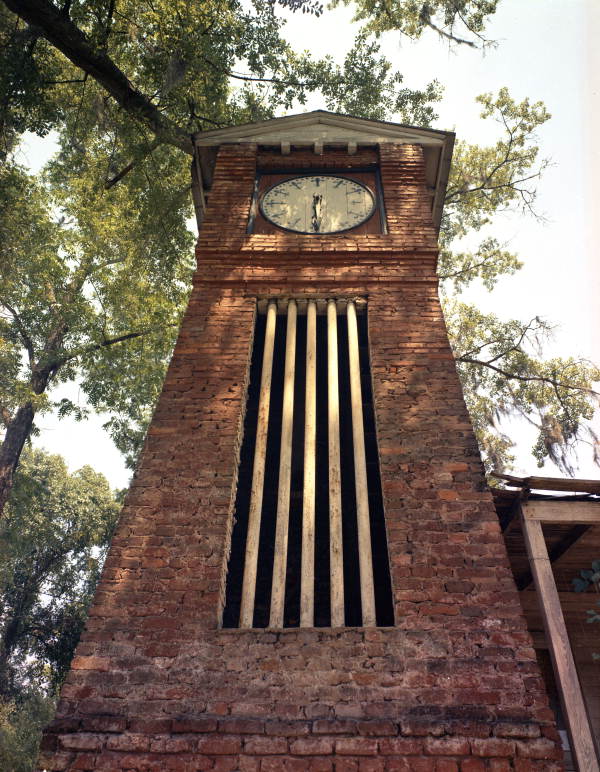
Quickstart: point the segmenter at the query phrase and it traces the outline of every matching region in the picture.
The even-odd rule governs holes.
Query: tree
[[[491,147],[471,146],[461,141],[457,144],[447,192],[440,238],[440,266],[445,314],[466,400],[487,469],[499,471],[510,465],[512,441],[500,431],[501,419],[516,414],[536,428],[537,436],[532,452],[540,467],[548,457],[565,473],[573,474],[572,453],[578,443],[587,442],[592,445],[595,461],[599,460],[598,440],[589,423],[598,404],[598,393],[593,390],[593,383],[600,380],[600,370],[589,362],[569,357],[543,359],[543,345],[551,335],[551,324],[537,317],[526,321],[514,320],[503,321],[493,314],[484,314],[472,305],[460,302],[460,294],[473,280],[479,280],[490,290],[502,275],[513,273],[522,266],[517,256],[507,251],[489,234],[497,214],[516,208],[535,216],[536,184],[548,162],[538,159],[535,130],[550,118],[542,103],[514,102],[505,88],[495,98],[488,93],[478,98],[483,108],[480,117],[497,121],[502,130],[501,138]],[[464,248],[466,239],[473,242],[480,233],[483,237],[475,249]]]
[[[191,269],[191,237],[184,224],[190,213],[188,159],[190,132],[269,117],[304,101],[310,92],[320,93],[329,109],[426,125],[435,117],[433,106],[441,91],[435,82],[418,91],[402,88],[402,78],[380,54],[377,41],[361,33],[342,66],[292,51],[280,35],[280,23],[270,2],[257,0],[250,11],[235,1],[178,4],[104,0],[69,1],[60,9],[47,0],[6,0],[0,27],[7,54],[21,64],[7,69],[0,100],[6,152],[5,174],[11,181],[5,201],[7,221],[0,295],[6,369],[2,418],[7,433],[0,455],[0,505],[8,495],[21,450],[34,428],[35,413],[53,407],[80,415],[79,408],[67,400],[55,406],[47,393],[56,383],[77,380],[92,408],[111,411],[110,433],[132,464],[160,385],[186,295]],[[541,435],[536,450],[539,460],[549,456],[565,465],[568,446],[582,437],[595,400],[590,381],[598,372],[586,363],[544,362],[532,345],[548,327],[540,323],[505,323],[448,300],[446,307],[468,400],[485,455],[499,469],[510,461],[510,442],[498,434],[497,416],[516,411],[531,418],[532,406]],[[505,91],[481,97],[484,118],[497,117],[502,137],[491,147],[457,146],[442,233],[441,275],[450,294],[478,278],[490,287],[502,273],[515,271],[520,263],[487,232],[496,213],[517,205],[533,212],[535,184],[545,164],[538,162],[535,129],[549,117],[541,104],[515,103]],[[53,126],[60,135],[60,152],[42,180],[34,180],[15,165],[11,154],[21,130],[48,131]],[[419,32],[441,13],[458,14],[476,28],[495,10],[496,4],[471,1],[420,4]],[[411,21],[418,6],[407,0],[396,5],[398,27]],[[466,235],[481,232],[483,239],[476,249],[464,248]]]
[[[41,185],[14,165],[0,169],[0,185],[6,194],[1,213],[3,235],[0,250],[0,303],[4,313],[0,319],[2,375],[0,389],[5,436],[0,455],[0,477],[7,491],[21,452],[32,431],[35,414],[54,406],[47,396],[48,387],[79,377],[92,406],[113,406],[134,420],[142,420],[158,391],[187,293],[191,268],[191,236],[185,227],[188,189],[185,166],[173,165],[173,158],[166,159],[162,170],[170,176],[169,195],[148,192],[143,217],[131,188],[119,187],[100,201],[101,193],[80,178],[62,186],[63,170],[57,165],[52,186]],[[64,399],[56,406],[61,414],[78,411],[75,405]],[[148,219],[152,208],[161,221],[158,233]],[[51,212],[59,206],[61,215],[58,223]],[[128,438],[123,434],[120,445],[127,448]]]
[[[191,213],[188,151],[191,131],[271,116],[318,88],[333,109],[354,108],[358,97],[362,111],[378,118],[391,111],[427,124],[434,116],[431,102],[440,96],[435,83],[418,92],[400,87],[402,78],[379,53],[379,45],[360,36],[342,68],[329,59],[314,61],[308,54],[296,55],[279,36],[280,25],[269,2],[258,0],[249,12],[236,1],[197,4],[88,2],[67,5],[61,10],[45,0],[9,1],[0,21],[6,61],[15,56],[20,68],[9,67],[2,85],[5,196],[1,202],[5,219],[1,251],[0,298],[4,372],[2,419],[6,434],[0,454],[0,507],[6,501],[23,446],[33,430],[36,412],[53,407],[80,415],[75,405],[66,400],[54,406],[47,393],[56,384],[77,379],[92,408],[110,410],[114,416],[108,425],[117,445],[134,459],[159,388],[189,287],[192,265],[192,237],[184,224]],[[11,152],[24,129],[45,133],[51,126],[60,132],[61,151],[43,180],[34,180],[14,163]],[[252,76],[233,71],[238,60],[246,61]],[[232,77],[243,85],[235,92],[228,86]],[[124,70],[135,73],[135,89]],[[32,42],[23,53],[24,37]]]
[[[57,691],[64,678],[81,632],[119,509],[118,504],[105,478],[87,466],[70,475],[62,458],[37,450],[24,453],[4,520],[0,526],[0,762],[2,769],[31,770],[41,729],[51,716]]]
[[[0,702],[0,760],[4,769],[10,772],[32,772],[37,756],[42,730],[50,721],[54,714],[54,699],[42,693],[35,691],[26,691],[17,701],[5,702]]]

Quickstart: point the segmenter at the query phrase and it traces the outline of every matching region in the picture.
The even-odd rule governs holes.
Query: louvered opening
[[[393,626],[392,596],[369,367],[366,302],[358,300],[292,300],[260,302],[252,361],[223,618],[223,627],[257,628],[371,626]]]

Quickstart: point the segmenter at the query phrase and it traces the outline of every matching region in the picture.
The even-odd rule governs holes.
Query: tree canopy
[[[117,501],[105,478],[87,466],[70,475],[62,458],[36,450],[23,454],[6,514],[0,526],[0,767],[16,771],[31,769],[41,728],[51,716],[56,693],[65,676],[81,631],[119,509]]]
[[[536,218],[537,183],[548,163],[539,157],[535,130],[551,118],[542,103],[515,102],[505,88],[498,95],[484,94],[477,99],[482,105],[481,119],[496,121],[501,129],[499,140],[489,147],[473,146],[461,140],[457,143],[446,196],[440,239],[441,250],[439,268],[447,325],[467,403],[487,469],[499,471],[511,465],[513,441],[501,431],[502,419],[515,414],[537,429],[532,454],[540,466],[549,458],[564,473],[573,474],[573,451],[579,442],[590,443],[596,463],[599,457],[598,440],[589,422],[598,406],[598,395],[592,387],[600,378],[600,370],[590,362],[574,357],[544,358],[544,345],[552,335],[552,324],[536,316],[525,320],[502,320],[460,300],[460,293],[477,279],[489,290],[504,275],[514,273],[522,266],[519,257],[507,250],[490,234],[496,217],[504,212],[516,209]],[[465,249],[465,242],[475,247]]]
[[[52,409],[82,417],[82,409],[68,400],[54,401],[51,390],[59,383],[78,382],[91,410],[109,411],[108,430],[133,465],[157,394],[188,292],[192,268],[192,237],[185,223],[191,214],[189,166],[190,132],[270,117],[302,105],[311,93],[319,94],[330,110],[430,126],[442,91],[435,81],[416,90],[404,87],[402,77],[381,54],[374,26],[361,32],[341,65],[292,50],[281,35],[282,22],[271,2],[141,2],[105,0],[69,0],[60,7],[47,0],[6,0],[0,7],[0,37],[3,62],[0,98],[2,145],[0,308],[2,337],[0,395],[5,436],[0,455],[0,504],[6,499],[22,448],[35,429],[35,414]],[[499,469],[510,463],[510,440],[498,432],[501,416],[519,413],[538,426],[537,459],[551,458],[568,470],[568,447],[585,435],[596,398],[590,387],[599,374],[590,364],[573,360],[544,361],[538,345],[549,326],[540,320],[504,322],[458,301],[458,294],[475,280],[491,288],[501,275],[518,270],[520,260],[493,237],[493,218],[510,208],[534,213],[536,184],[546,162],[539,158],[535,132],[549,117],[541,103],[515,102],[505,89],[480,97],[483,118],[498,121],[498,141],[486,147],[457,143],[442,229],[440,271],[446,298],[446,312],[469,405],[487,463]],[[399,0],[390,6],[389,28],[417,36],[425,29],[438,27],[453,35],[458,23],[481,35],[496,2],[426,3]],[[61,149],[41,175],[30,175],[14,160],[19,138],[26,129],[41,135],[55,130]],[[382,22],[378,7],[359,3],[358,14]],[[297,3],[302,8],[320,14],[319,5]]]
[[[484,47],[492,42],[485,37],[486,24],[497,8],[499,0],[359,0],[334,0],[333,6],[342,2],[355,8],[354,21],[365,21],[365,31],[378,36],[387,31],[397,31],[412,39],[420,38],[424,31],[432,30],[449,43],[477,47]]]

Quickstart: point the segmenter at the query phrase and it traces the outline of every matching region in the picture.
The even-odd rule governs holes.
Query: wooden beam
[[[522,511],[525,519],[550,523],[593,524],[600,524],[600,501],[567,501],[532,500],[522,504]]]
[[[351,402],[355,482],[361,596],[362,626],[376,626],[376,616],[369,506],[363,414],[357,321],[355,303],[351,299],[347,305],[347,314]]]
[[[571,745],[579,770],[587,772],[600,772],[592,734],[575,666],[557,590],[540,522],[536,520],[529,519],[522,514],[523,533],[540,603],[546,634]]]
[[[328,356],[327,362],[328,380],[328,465],[330,549],[330,593],[331,627],[342,627],[345,623],[345,610],[343,554],[340,442],[339,425],[339,399],[337,309],[335,300],[329,298],[327,305]]]
[[[309,300],[307,306],[307,325],[305,399],[304,464],[302,532],[300,613],[300,627],[310,627],[314,626],[314,585],[316,480],[316,431],[317,417],[316,413],[317,341],[316,335],[317,321],[317,308],[315,300]]]
[[[291,465],[293,430],[297,313],[296,300],[290,299],[287,308],[286,347],[284,370],[284,382],[278,487],[275,542],[271,596],[270,627],[281,629],[284,625],[284,611],[289,525],[289,518],[291,487]]]
[[[522,478],[493,472],[489,474],[494,478],[504,480],[509,486],[525,488],[532,490],[544,490],[587,493],[600,495],[600,480],[578,479],[530,476]]]
[[[259,403],[249,513],[240,615],[240,628],[251,628],[253,624],[259,543],[263,497],[266,453],[270,405],[272,372],[277,306],[275,300],[270,300],[268,304],[264,347],[262,365]]]

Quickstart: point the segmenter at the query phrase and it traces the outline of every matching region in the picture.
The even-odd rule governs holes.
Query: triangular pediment
[[[322,111],[313,112],[277,118],[260,122],[204,132],[197,134],[195,140],[197,146],[212,146],[228,143],[255,143],[261,145],[276,145],[283,142],[295,145],[311,145],[315,143],[334,145],[351,143],[362,144],[374,144],[386,142],[420,144],[426,146],[440,146],[452,133],[380,121],[371,120]]]

